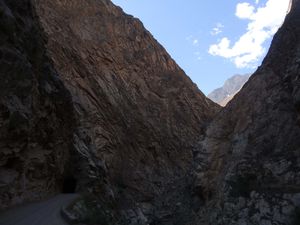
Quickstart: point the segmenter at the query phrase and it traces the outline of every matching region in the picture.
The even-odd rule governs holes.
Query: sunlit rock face
[[[250,74],[246,74],[242,75],[238,74],[231,77],[225,81],[223,86],[212,91],[207,97],[209,98],[213,101],[217,103],[222,106],[226,106],[228,102],[232,100],[234,96],[238,93],[243,86],[248,80],[250,76]]]
[[[174,192],[186,192],[189,183],[193,157],[192,150],[219,107],[204,96],[172,59],[164,49],[143,26],[140,21],[123,13],[121,9],[106,0],[76,0],[72,1],[54,0],[11,1],[2,0],[0,19],[5,29],[1,33],[1,100],[1,134],[0,194],[2,207],[10,206],[22,201],[35,199],[66,190],[62,185],[69,180],[76,181],[76,190],[90,190],[111,199],[124,211],[125,217],[137,214],[160,220],[167,216],[171,222],[175,209],[188,207],[176,203],[178,196]],[[164,212],[155,212],[157,208],[164,208]]]
[[[197,173],[198,178],[195,182],[196,187],[202,191],[201,195],[206,197],[206,204],[203,208],[202,215],[206,224],[299,224],[300,190],[300,100],[300,1],[294,1],[291,10],[282,26],[274,37],[270,50],[262,64],[252,76],[235,98],[221,111],[208,128],[199,148],[199,155],[205,155],[206,163],[199,166]]]

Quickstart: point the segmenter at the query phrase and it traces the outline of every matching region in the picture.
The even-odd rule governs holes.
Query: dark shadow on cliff
[[[64,178],[63,182],[62,193],[74,193],[76,192],[77,180],[72,176],[68,176]]]

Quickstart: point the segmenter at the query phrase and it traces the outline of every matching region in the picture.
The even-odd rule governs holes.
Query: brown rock
[[[152,36],[143,26],[141,22],[131,16],[126,15],[109,1],[66,1],[53,0],[55,1],[34,1],[42,25],[48,38],[47,50],[59,74],[60,78],[71,92],[78,122],[77,131],[78,141],[85,143],[86,149],[77,149],[87,155],[94,156],[103,162],[107,168],[108,176],[113,183],[118,182],[127,189],[127,195],[131,192],[137,198],[142,200],[154,197],[155,193],[159,193],[167,177],[173,177],[186,172],[191,162],[191,149],[204,129],[205,125],[216,111],[217,107],[203,95]]]
[[[170,205],[166,206],[159,200],[171,190],[174,194],[177,187],[185,191],[188,184],[183,182],[190,171],[192,162],[192,150],[208,123],[220,107],[205,97],[138,20],[125,14],[108,0],[76,0],[72,1],[56,0],[9,1],[1,0],[1,8],[6,13],[1,15],[0,21],[8,21],[7,28],[16,27],[14,30],[1,34],[3,55],[0,62],[8,66],[1,66],[1,124],[0,148],[1,159],[0,174],[13,174],[10,179],[2,178],[0,188],[1,208],[17,203],[14,199],[29,200],[72,188],[62,188],[64,183],[77,183],[77,190],[91,189],[100,196],[116,200],[121,210],[133,212],[143,218],[140,209],[135,210],[137,201],[149,206],[146,211],[152,211],[151,207],[168,209],[158,215],[162,217],[168,216],[176,207],[176,194],[165,201]]]
[[[71,98],[70,94],[59,79],[50,61],[45,54],[44,37],[34,17],[36,16],[28,1],[0,1],[0,19],[1,23],[0,36],[0,159],[0,209],[30,199],[35,199],[46,196],[58,191],[64,171],[64,166],[69,157],[69,151],[66,151],[71,143],[72,134],[74,125]]]

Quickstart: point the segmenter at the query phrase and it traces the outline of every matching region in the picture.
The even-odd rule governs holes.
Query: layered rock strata
[[[187,176],[192,169],[193,151],[199,136],[203,134],[206,126],[218,110],[218,106],[205,97],[171,58],[164,49],[143,26],[139,20],[127,15],[120,9],[107,0],[76,0],[72,1],[60,0],[33,0],[19,1],[1,0],[1,24],[5,25],[1,35],[3,52],[1,59],[1,84],[3,85],[1,99],[1,163],[0,167],[1,179],[1,207],[7,207],[26,200],[32,200],[70,189],[64,185],[76,184],[76,191],[88,190],[95,194],[115,203],[119,211],[123,212],[124,217],[145,217],[149,221],[173,220],[174,210],[186,207],[176,203],[179,189],[186,193],[191,179]]]

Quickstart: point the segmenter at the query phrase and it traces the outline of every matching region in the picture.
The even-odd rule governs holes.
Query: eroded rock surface
[[[145,28],[139,20],[125,14],[108,0],[45,0],[19,1],[1,0],[1,24],[7,24],[1,35],[2,40],[1,71],[1,137],[0,141],[1,151],[1,203],[3,207],[15,204],[14,198],[32,200],[34,195],[41,197],[57,192],[66,181],[76,181],[76,190],[90,189],[93,193],[115,203],[118,210],[131,224],[164,223],[171,223],[182,218],[174,212],[185,210],[184,215],[189,213],[189,202],[183,197],[189,195],[190,175],[193,157],[192,151],[200,135],[204,133],[205,127],[220,107],[205,97]]]
[[[26,0],[22,1],[0,0],[0,94],[0,208],[9,207],[22,202],[42,198],[63,191],[90,191],[91,195],[83,196],[79,203],[74,205],[78,213],[93,213],[108,224],[157,225],[209,224],[214,225],[299,224],[300,190],[300,74],[300,4],[298,0],[294,0],[290,14],[274,38],[270,51],[260,67],[234,99],[215,117],[220,108],[204,96],[137,19],[127,15],[108,0]]]
[[[71,101],[71,95],[59,78],[45,52],[44,38],[38,25],[35,13],[29,1],[6,1],[0,0],[0,7],[0,208],[20,203],[26,200],[38,199],[59,191],[66,163],[69,157],[69,151],[74,123],[72,114],[73,108]]]

